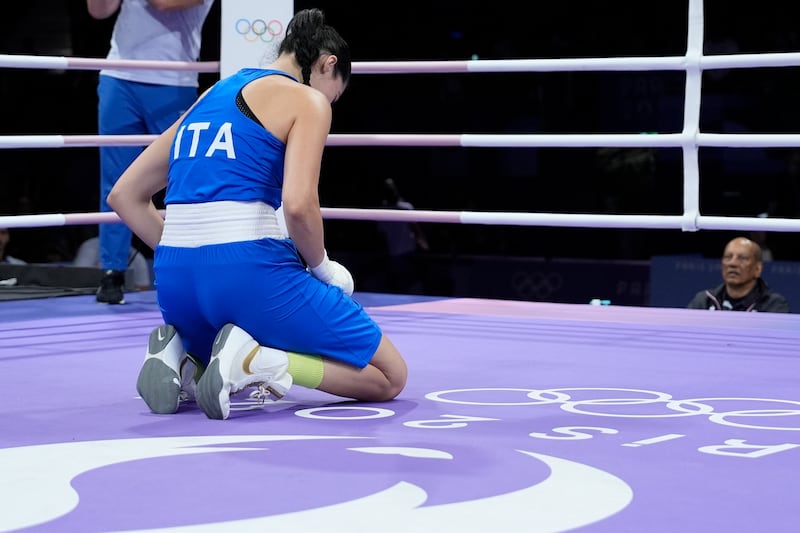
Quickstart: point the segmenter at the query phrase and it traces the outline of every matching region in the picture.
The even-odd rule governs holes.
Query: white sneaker
[[[152,331],[150,335],[147,354],[137,380],[137,391],[153,413],[160,414],[171,414],[176,412],[181,402],[194,400],[196,390],[196,383],[203,368],[185,353],[181,340],[175,328],[170,325],[162,325]]]
[[[197,403],[210,419],[227,419],[230,413],[230,396],[250,386],[257,386],[268,391],[277,398],[282,398],[288,391],[292,384],[292,377],[288,372],[288,357],[286,352],[259,345],[247,332],[232,324],[226,324],[218,333],[213,345],[211,362],[198,383],[197,392]]]

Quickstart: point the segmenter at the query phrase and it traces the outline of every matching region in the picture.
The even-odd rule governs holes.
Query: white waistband
[[[171,204],[166,206],[165,222],[160,244],[166,246],[192,248],[207,245],[256,240],[265,238],[282,239],[288,238],[279,220],[280,213],[267,204],[260,202],[219,201],[200,204]]]

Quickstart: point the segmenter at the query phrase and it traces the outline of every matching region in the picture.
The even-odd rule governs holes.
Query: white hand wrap
[[[323,261],[318,265],[309,269],[313,276],[323,282],[332,285],[340,287],[344,293],[351,296],[354,290],[354,281],[352,275],[344,266],[337,262],[329,259],[326,252]]]

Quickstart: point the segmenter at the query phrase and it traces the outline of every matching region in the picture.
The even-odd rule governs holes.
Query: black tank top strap
[[[240,89],[236,96],[235,103],[239,110],[247,117],[251,119],[263,127],[263,124],[259,120],[254,114],[248,105],[245,101],[242,94],[242,90]]]

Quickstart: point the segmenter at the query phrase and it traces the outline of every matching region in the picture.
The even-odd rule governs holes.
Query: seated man
[[[133,270],[133,282],[136,290],[148,290],[152,287],[149,267],[147,261],[144,257],[135,247],[131,246],[129,252],[129,257],[128,262],[129,268]],[[99,237],[92,237],[83,242],[80,246],[73,261],[73,266],[86,267],[100,267]]]
[[[781,295],[771,290],[760,276],[763,270],[762,251],[757,243],[744,237],[737,237],[729,242],[724,251],[721,264],[723,283],[715,288],[698,292],[690,302],[687,308],[696,309],[746,311],[772,312],[789,313],[790,309],[787,300]]]
[[[10,239],[10,233],[8,228],[0,228],[0,263],[11,264],[27,264],[24,260],[19,259],[10,255],[8,255],[6,250]]]

